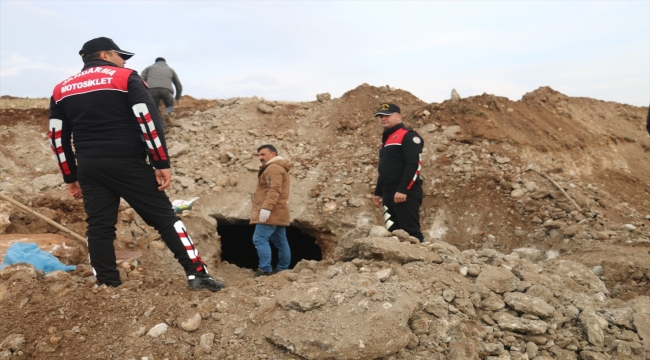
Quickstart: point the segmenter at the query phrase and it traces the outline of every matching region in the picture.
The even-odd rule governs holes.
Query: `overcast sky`
[[[49,97],[54,85],[82,68],[78,51],[86,40],[101,36],[110,37],[123,49],[137,53],[126,65],[140,72],[160,55],[178,72],[186,94],[199,98],[223,98],[254,95],[274,100],[311,101],[317,93],[329,92],[335,98],[365,82],[375,86],[388,85],[406,90],[427,102],[440,102],[449,98],[452,87],[463,97],[488,93],[519,100],[524,94],[541,86],[549,86],[565,94],[644,106],[650,102],[650,1],[414,1],[283,1],[24,1],[0,0],[0,95]]]

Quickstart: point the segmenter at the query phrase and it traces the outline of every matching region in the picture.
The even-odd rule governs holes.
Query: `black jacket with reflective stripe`
[[[146,156],[148,147],[145,138],[153,140],[148,143],[154,144],[153,148],[149,147],[150,157],[153,166],[159,169],[169,168],[170,164],[165,141],[161,117],[151,98],[147,87],[135,70],[120,68],[109,62],[101,60],[92,60],[85,64],[81,72],[63,81],[55,87],[50,103],[50,128],[54,120],[61,120],[55,124],[62,124],[60,131],[61,146],[67,162],[68,173],[63,171],[65,183],[76,182],[76,158],[117,158]],[[152,126],[142,126],[139,122],[141,116],[144,123],[145,118],[152,122]],[[135,110],[142,114],[136,117]],[[74,141],[74,152],[71,145]]]
[[[379,152],[378,179],[374,195],[378,196],[382,196],[384,192],[393,192],[395,191],[406,194],[412,189],[420,187],[422,181],[419,175],[421,167],[421,155],[424,143],[421,137],[413,130],[408,128],[400,123],[392,128],[385,130],[382,135],[382,145]]]

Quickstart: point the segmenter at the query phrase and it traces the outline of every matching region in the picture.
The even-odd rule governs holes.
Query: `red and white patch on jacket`
[[[419,174],[421,170],[421,163],[422,165],[421,156],[422,158],[421,154],[419,154],[418,165],[418,167],[414,175],[414,176],[407,187],[408,190],[410,190],[413,186],[415,182],[416,181],[417,181]]]
[[[389,135],[386,141],[382,146],[382,147],[394,145],[402,145],[402,142],[404,137],[408,132],[408,130],[402,128],[397,130],[393,133],[394,134]]]
[[[166,161],[168,158],[160,141],[153,121],[148,110],[148,106],[144,103],[138,103],[132,107],[134,113],[140,124],[143,135],[146,143],[155,162],[156,161]]]
[[[113,66],[99,66],[86,69],[56,85],[53,92],[54,101],[57,103],[67,97],[97,91],[101,91],[106,90],[128,92],[128,79],[133,70],[121,68]]]
[[[52,151],[54,152],[55,158],[61,171],[63,175],[72,175],[62,146],[61,136],[62,132],[62,127],[63,121],[59,119],[49,119],[49,132],[48,136]]]

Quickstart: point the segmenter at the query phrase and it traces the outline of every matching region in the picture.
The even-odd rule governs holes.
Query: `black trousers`
[[[395,203],[394,200],[395,191],[383,192],[382,200],[383,204],[383,214],[386,227],[389,231],[393,231],[399,229],[406,231],[409,235],[417,238],[423,243],[424,237],[420,230],[419,211],[423,197],[423,191],[420,186],[409,191],[406,201],[402,203]]]
[[[87,236],[90,261],[99,283],[118,287],[121,283],[116,264],[115,252],[113,243],[116,237],[116,227],[120,198],[125,199],[147,224],[155,228],[188,275],[206,273],[205,264],[200,257],[184,225],[175,213],[169,200],[164,191],[159,191],[153,168],[145,162],[144,158],[136,157],[132,158],[77,158],[78,166],[77,176],[82,190],[85,210],[87,214]]]

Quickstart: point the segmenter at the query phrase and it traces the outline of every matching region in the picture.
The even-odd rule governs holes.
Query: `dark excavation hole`
[[[257,252],[253,243],[252,238],[254,232],[255,226],[247,223],[232,223],[218,222],[217,231],[221,238],[222,253],[221,259],[237,266],[254,270],[258,268],[258,259]],[[294,268],[295,264],[304,259],[322,261],[322,255],[320,247],[316,243],[315,238],[302,232],[299,228],[289,226],[286,230],[288,240],[291,251],[291,261],[290,268]],[[273,245],[271,245],[272,255],[272,265],[275,269],[277,265],[277,251]]]

